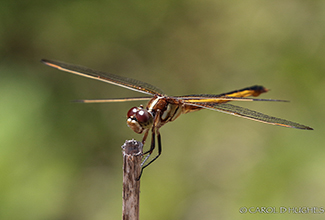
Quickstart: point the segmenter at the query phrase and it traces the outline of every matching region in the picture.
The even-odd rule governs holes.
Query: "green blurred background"
[[[145,219],[323,219],[325,214],[240,214],[239,207],[325,207],[324,95],[325,77],[325,1],[299,1],[287,0],[265,1],[233,1],[219,0],[187,1],[177,0],[149,1],[73,0],[42,1],[2,0],[0,10],[0,138],[0,219],[31,220],[88,220],[121,219],[122,201],[122,156],[120,147],[127,138],[141,140],[142,136],[136,134],[126,126],[126,111],[141,103],[89,104],[78,104],[69,102],[75,99],[113,98],[141,95],[131,91],[97,81],[76,76],[47,67],[39,62],[40,58],[55,59],[142,80],[155,85],[171,95],[182,95],[200,93],[218,94],[257,84],[271,89],[263,98],[287,99],[291,103],[236,103],[242,106],[311,126],[315,131],[302,131],[263,124],[207,110],[182,116],[174,122],[162,127],[163,153],[159,160],[145,170],[141,183],[140,218]]]

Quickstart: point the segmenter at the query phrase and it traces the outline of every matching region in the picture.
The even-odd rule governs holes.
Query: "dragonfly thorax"
[[[139,107],[134,107],[129,110],[127,114],[128,119],[127,120],[127,125],[135,132],[139,134],[143,132],[143,130],[151,127],[153,123],[153,116],[151,112],[141,106]]]

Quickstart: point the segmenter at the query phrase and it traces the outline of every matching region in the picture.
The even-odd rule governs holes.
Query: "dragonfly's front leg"
[[[146,129],[145,133],[142,140],[142,144],[144,145],[148,135],[149,131],[149,129]]]
[[[152,159],[152,160],[142,167],[142,170],[148,166],[153,162],[161,155],[162,149],[161,140],[161,136],[159,131],[157,128],[157,132],[156,130],[157,134],[158,146],[158,152],[157,156]],[[147,160],[147,159],[151,154],[151,152],[149,152],[149,153],[145,160]],[[145,161],[141,164],[143,165]],[[154,140],[153,142],[155,142]]]
[[[158,110],[157,111],[155,114],[154,119],[151,130],[152,134],[151,143],[150,149],[142,154],[143,155],[144,155],[148,154],[145,159],[142,163],[142,166],[145,162],[150,156],[155,148],[155,134],[157,126],[159,123],[161,112],[162,111]],[[149,129],[148,128],[143,138],[142,143],[144,144],[145,141],[147,137]]]
[[[150,156],[155,148],[155,127],[152,128],[152,133],[151,144],[150,149],[142,154],[143,155],[149,154],[145,157],[145,158],[141,164],[141,166],[143,166]]]
[[[149,153],[148,154],[144,160],[141,164],[142,167],[141,170],[140,174],[137,180],[139,180],[140,179],[144,169],[145,168],[147,167],[152,163],[161,155],[162,151],[161,136],[158,128],[156,131],[157,132],[158,148],[158,152],[157,156],[154,157],[151,161],[146,164],[144,163],[147,161],[155,147],[155,131],[152,132],[152,143],[150,150],[143,154]]]
[[[148,166],[160,156],[162,151],[161,142],[161,138],[159,130],[159,127],[157,127],[158,123],[160,119],[160,111],[157,111],[151,132],[152,132],[151,145],[149,150],[142,154],[143,155],[149,154],[145,157],[145,158],[141,164],[142,167],[140,175],[138,178],[138,180],[139,180],[142,174],[144,168],[145,168]],[[158,146],[158,152],[157,156],[152,159],[151,161],[146,164],[145,164],[147,160],[148,160],[152,153],[155,148],[155,142],[156,136],[157,134]],[[145,134],[143,141],[143,143],[144,143],[146,136],[147,138],[148,130]]]

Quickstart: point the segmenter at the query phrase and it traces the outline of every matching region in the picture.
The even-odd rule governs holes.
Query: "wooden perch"
[[[122,220],[139,220],[139,202],[140,184],[140,180],[137,180],[140,175],[141,171],[142,151],[142,147],[143,147],[142,143],[135,140],[127,140],[122,147],[123,157],[123,191],[122,195],[123,197]]]

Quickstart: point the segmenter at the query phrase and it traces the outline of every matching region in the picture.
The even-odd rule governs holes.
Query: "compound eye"
[[[135,115],[135,116],[137,120],[140,124],[142,123],[146,123],[150,121],[151,120],[151,116],[149,112],[146,110],[142,109],[142,110],[137,111]]]
[[[130,109],[127,113],[127,117],[130,118],[130,117],[135,115],[138,111],[138,108],[136,107],[134,107]]]

